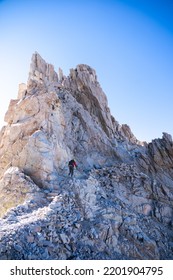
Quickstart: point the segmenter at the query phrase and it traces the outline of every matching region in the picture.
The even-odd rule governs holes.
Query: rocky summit
[[[46,63],[37,52],[32,57],[28,82],[20,85],[17,99],[11,100],[5,118],[6,125],[1,129],[0,138],[0,260],[49,260],[120,259],[124,260],[173,259],[173,143],[171,135],[164,133],[162,139],[156,139],[149,143],[138,141],[127,124],[121,126],[110,113],[106,96],[98,82],[95,70],[84,64],[77,65],[75,69],[70,70],[69,77],[64,75],[62,70],[55,71],[53,65]],[[68,174],[68,162],[74,158],[77,164],[72,179]]]

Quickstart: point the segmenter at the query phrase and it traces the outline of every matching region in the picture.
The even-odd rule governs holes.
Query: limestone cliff
[[[61,69],[56,73],[53,66],[45,62],[38,53],[33,54],[27,85],[20,84],[17,99],[11,101],[5,117],[7,125],[2,128],[0,135],[0,214],[2,218],[0,222],[0,259],[173,259],[173,235],[172,231],[173,223],[173,146],[172,137],[164,132],[162,139],[157,139],[148,144],[139,142],[131,131],[128,125],[121,125],[111,115],[106,97],[98,82],[95,70],[89,66],[82,64],[71,70],[69,76],[65,77]],[[79,167],[75,172],[75,179],[68,178],[68,162],[71,158],[75,158]]]

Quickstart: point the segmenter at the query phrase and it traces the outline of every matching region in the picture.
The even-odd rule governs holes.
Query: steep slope
[[[37,52],[32,57],[32,61],[27,85],[21,84],[19,88],[18,98],[11,101],[5,117],[7,124],[1,131],[0,138],[0,211],[2,219],[0,221],[0,259],[173,259],[173,222],[172,218],[173,208],[173,146],[172,137],[164,132],[162,139],[157,139],[148,144],[139,142],[135,137],[127,125],[121,125],[111,116],[106,97],[99,84],[94,70],[89,66],[82,64],[71,70],[69,76],[65,77],[61,69],[56,73],[53,66],[45,62]],[[68,162],[71,158],[75,158],[79,166],[74,179],[68,178]]]
[[[137,140],[133,137],[129,140],[126,136],[123,129],[114,119],[111,115],[108,107],[106,97],[98,84],[94,70],[85,65],[78,65],[76,69],[71,71],[69,77],[64,77],[61,70],[61,78],[56,74],[52,66],[48,64],[36,53],[32,57],[31,67],[27,86],[22,84],[19,89],[18,99],[10,102],[9,109],[5,116],[5,121],[9,124],[1,131],[0,171],[1,177],[8,166],[17,166],[24,169],[25,173],[31,176],[36,183],[45,186],[56,178],[57,171],[65,166],[69,158],[75,157],[81,164],[88,168],[94,165],[101,165],[106,162],[109,163],[116,159],[120,159],[124,153],[129,157],[125,147],[131,143],[136,144]]]
[[[1,255],[1,259],[172,259],[173,240],[172,226],[170,222],[172,217],[168,203],[169,197],[165,197],[164,202],[159,202],[157,195],[162,196],[162,192],[153,193],[153,186],[154,182],[146,174],[137,171],[135,165],[130,165],[122,163],[108,168],[96,169],[91,170],[86,179],[71,179],[65,178],[60,180],[57,190],[55,189],[48,193],[42,191],[42,195],[38,200],[38,192],[35,192],[36,198],[29,200],[24,204],[10,210],[0,222],[1,230],[1,241],[0,245]],[[44,193],[47,197],[47,202],[43,195]]]

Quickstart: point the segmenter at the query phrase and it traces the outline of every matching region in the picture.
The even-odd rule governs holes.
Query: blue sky
[[[60,66],[67,76],[70,68],[75,68],[77,64],[83,63],[89,65],[96,70],[99,82],[108,99],[108,103],[112,114],[120,124],[127,123],[136,137],[140,140],[150,141],[155,138],[162,138],[162,132],[169,132],[173,137],[173,127],[172,123],[173,115],[173,0],[89,0],[85,1],[71,0],[51,0],[47,1],[35,0],[0,0],[0,92],[1,96],[0,109],[0,126],[3,126],[3,119],[10,100],[17,98],[18,84],[27,81],[32,53],[36,51],[49,63],[53,64],[56,71]]]

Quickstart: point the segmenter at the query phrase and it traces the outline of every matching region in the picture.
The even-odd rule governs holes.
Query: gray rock
[[[56,73],[53,66],[45,62],[37,52],[33,56],[27,85],[20,85],[18,99],[11,101],[5,117],[6,124],[0,134],[0,259],[32,260],[101,259],[173,259],[172,241],[173,237],[173,146],[172,137],[164,132],[162,139],[156,139],[149,143],[142,143],[136,139],[128,125],[121,125],[111,116],[106,96],[99,85],[95,70],[84,64],[77,65],[76,69],[71,69],[69,76],[65,77],[61,69]],[[74,178],[68,178],[68,161],[75,157],[79,167],[74,171]]]

